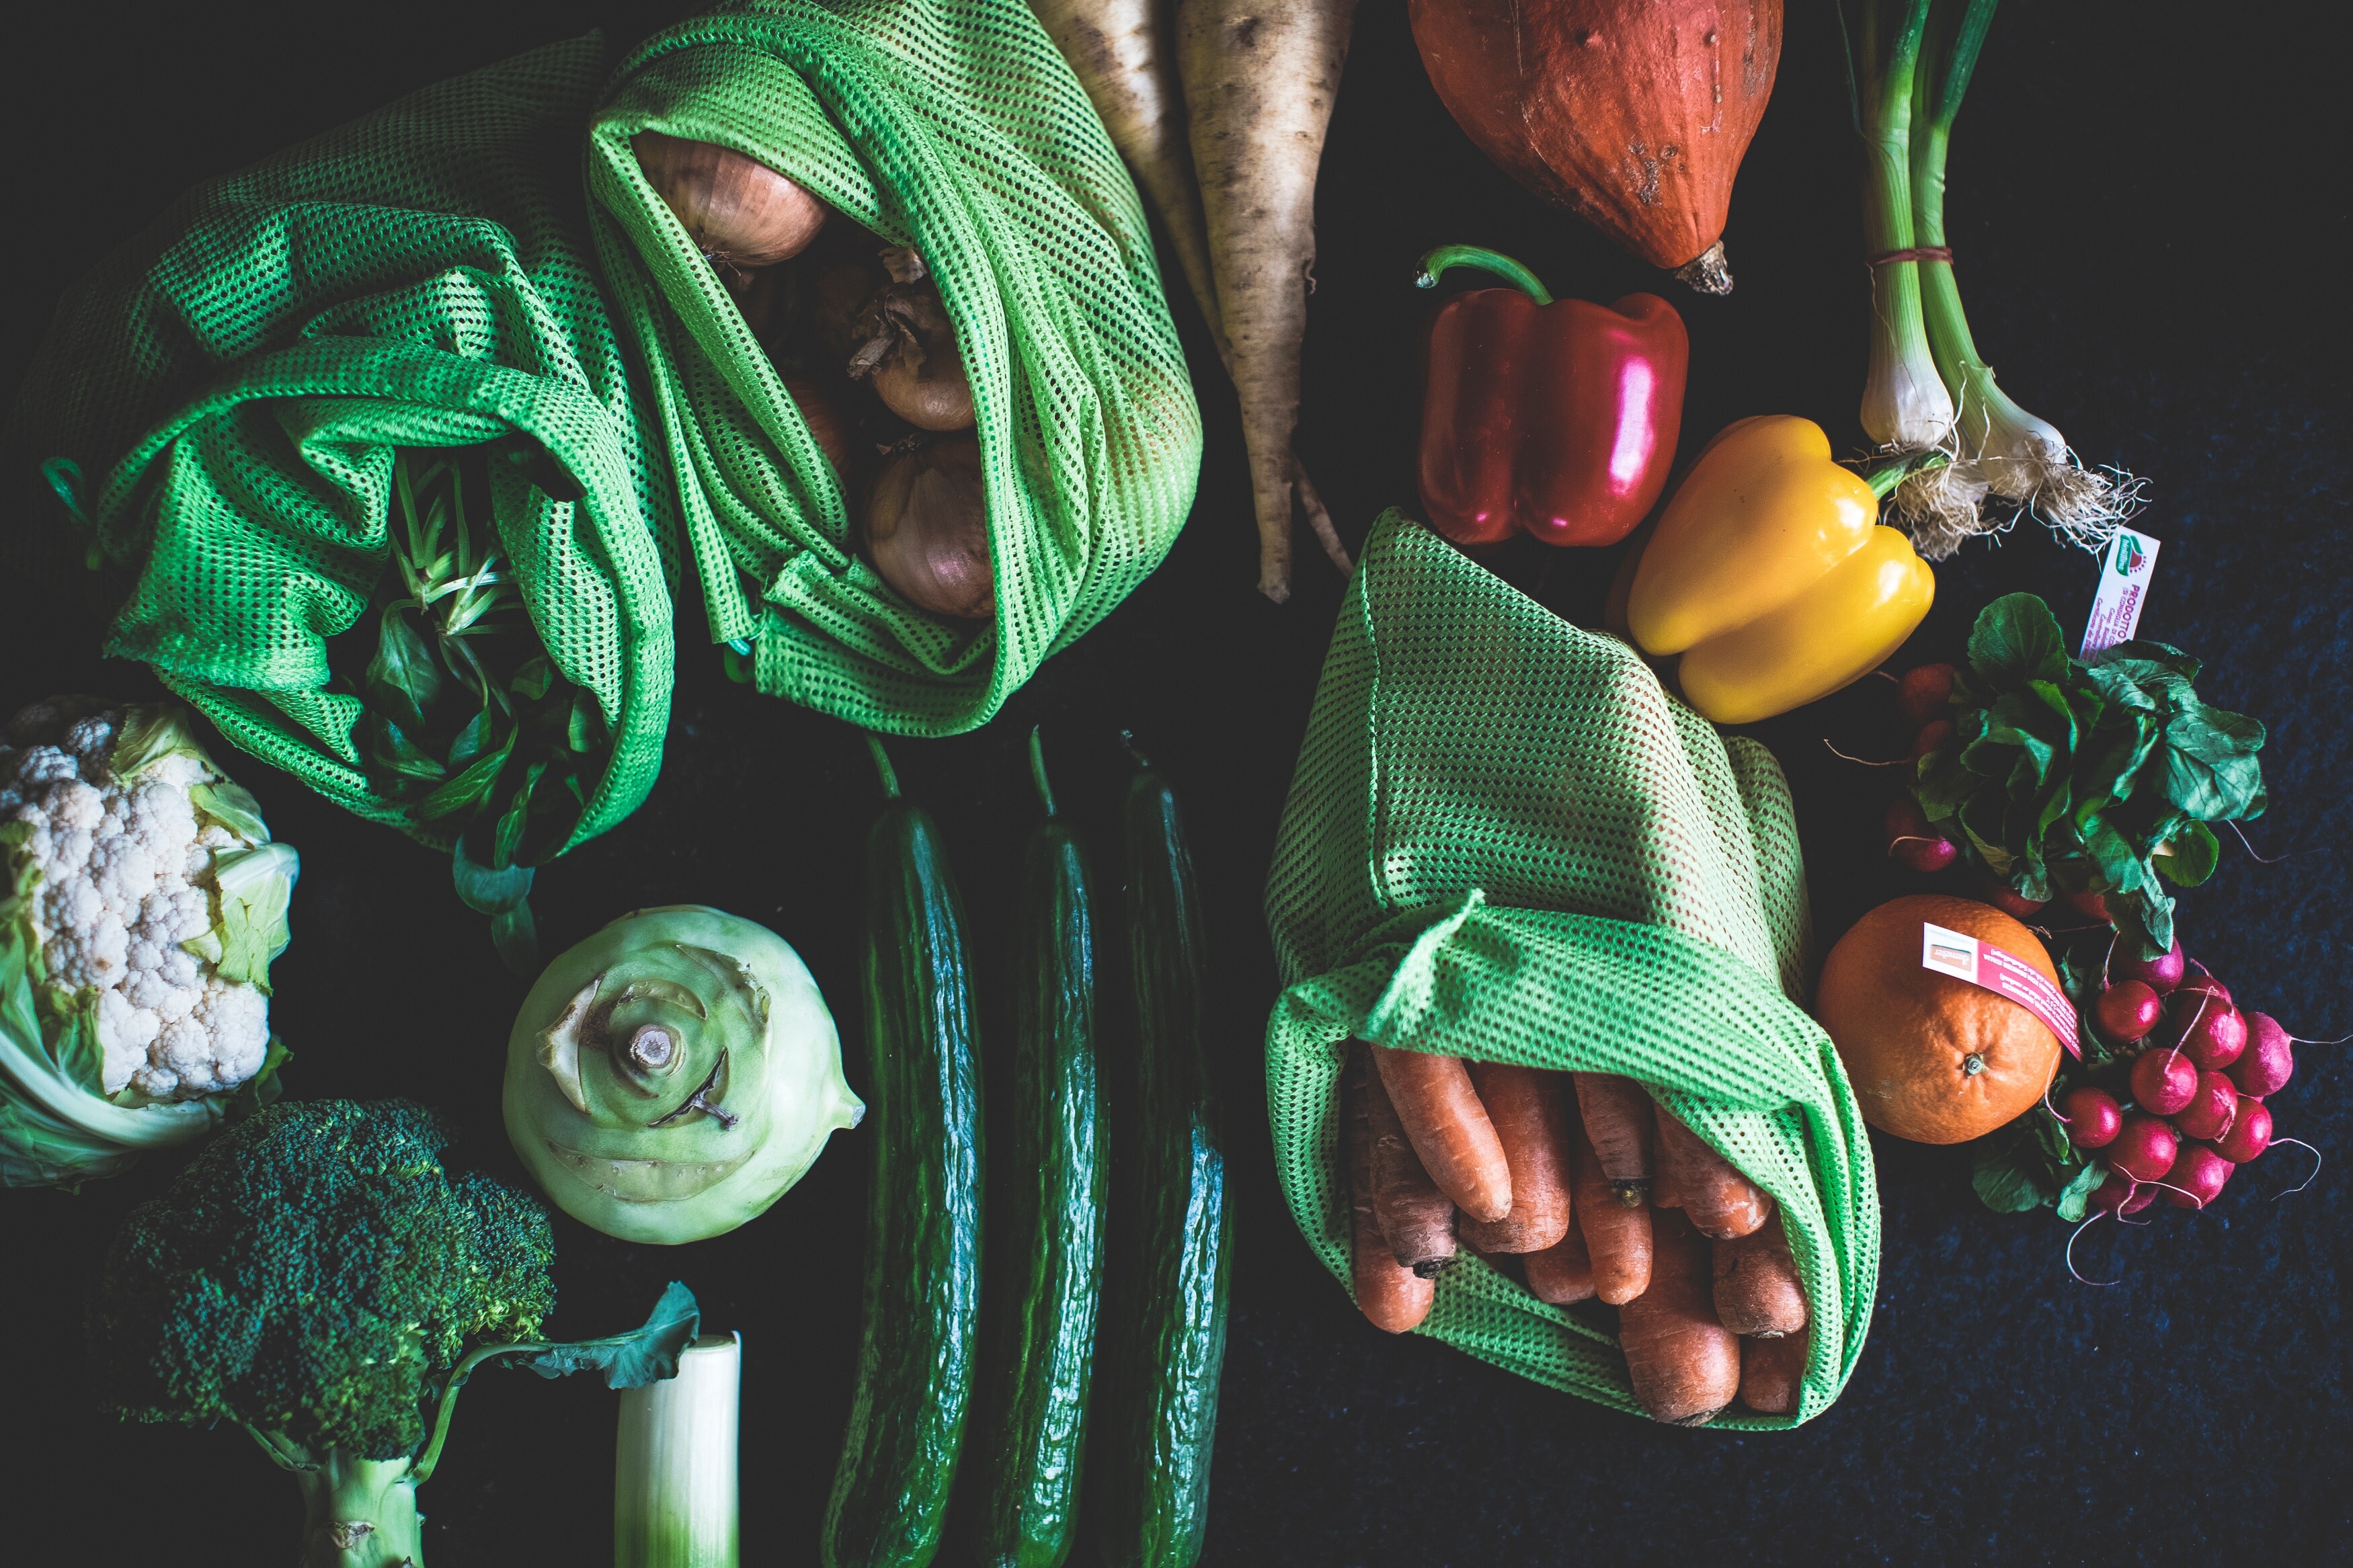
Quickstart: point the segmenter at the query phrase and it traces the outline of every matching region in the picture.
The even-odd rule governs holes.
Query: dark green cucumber
[[[1092,1447],[1088,1502],[1104,1568],[1189,1568],[1200,1555],[1205,1533],[1212,1447],[1229,1307],[1232,1220],[1226,1199],[1223,1136],[1206,1052],[1205,940],[1198,890],[1176,800],[1165,779],[1147,766],[1131,781],[1122,812],[1128,871],[1128,928],[1136,1032],[1131,1069],[1110,1079],[1110,1142],[1114,1154],[1112,1224],[1113,1306],[1106,1310],[1098,1440]]]
[[[974,1462],[981,1467],[975,1554],[984,1568],[1060,1568],[1072,1548],[1083,1437],[1093,1365],[1103,1258],[1105,1176],[1099,1142],[1093,904],[1087,860],[1077,835],[1056,813],[1035,731],[1030,755],[1046,816],[1027,845],[1021,879],[1013,996],[1013,1105],[997,1124],[1011,1132],[997,1171],[998,1222],[990,1236],[990,1279],[983,1366],[983,1418],[975,1434]]]
[[[868,1073],[866,1098],[873,1147],[860,1351],[849,1424],[822,1527],[820,1554],[827,1568],[923,1568],[937,1552],[969,1405],[974,1373],[980,1277],[982,1177],[981,1093],[964,912],[935,826],[923,810],[902,799],[880,743],[873,750],[889,797],[867,843],[862,973]]]

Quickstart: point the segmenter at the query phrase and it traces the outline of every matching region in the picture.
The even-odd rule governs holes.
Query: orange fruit
[[[1884,1131],[1915,1142],[1944,1145],[1977,1138],[2013,1120],[2042,1099],[2056,1072],[2062,1046],[2052,1031],[2022,1005],[2004,996],[1922,965],[1922,926],[1926,921],[1978,938],[2036,967],[2056,984],[2059,977],[2040,941],[2021,923],[1987,903],[1947,896],[1915,895],[1897,899],[1871,910],[1840,940],[1824,964],[1814,1009],[1843,1061],[1865,1121]]]

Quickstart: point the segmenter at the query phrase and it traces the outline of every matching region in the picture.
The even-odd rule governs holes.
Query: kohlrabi
[[[763,926],[703,906],[670,906],[630,912],[556,959],[536,982],[512,1029],[504,1087],[504,1118],[513,1145],[554,1203],[587,1225],[628,1241],[682,1244],[729,1231],[765,1211],[810,1167],[832,1130],[854,1126],[865,1110],[843,1079],[837,1029],[812,977],[794,949]]]

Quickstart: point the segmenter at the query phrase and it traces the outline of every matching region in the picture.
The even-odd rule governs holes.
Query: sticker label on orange
[[[1974,937],[1924,921],[1922,966],[1986,989],[2018,1002],[2047,1026],[2072,1055],[2080,1059],[2081,1052],[2076,1012],[2063,992],[2038,970],[2006,951]]]

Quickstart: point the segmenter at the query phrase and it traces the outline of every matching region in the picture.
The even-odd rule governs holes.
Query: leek
[[[738,1447],[741,1355],[740,1334],[699,1336],[681,1352],[674,1378],[622,1392],[617,1447],[615,1507],[615,1568],[738,1568]]]

